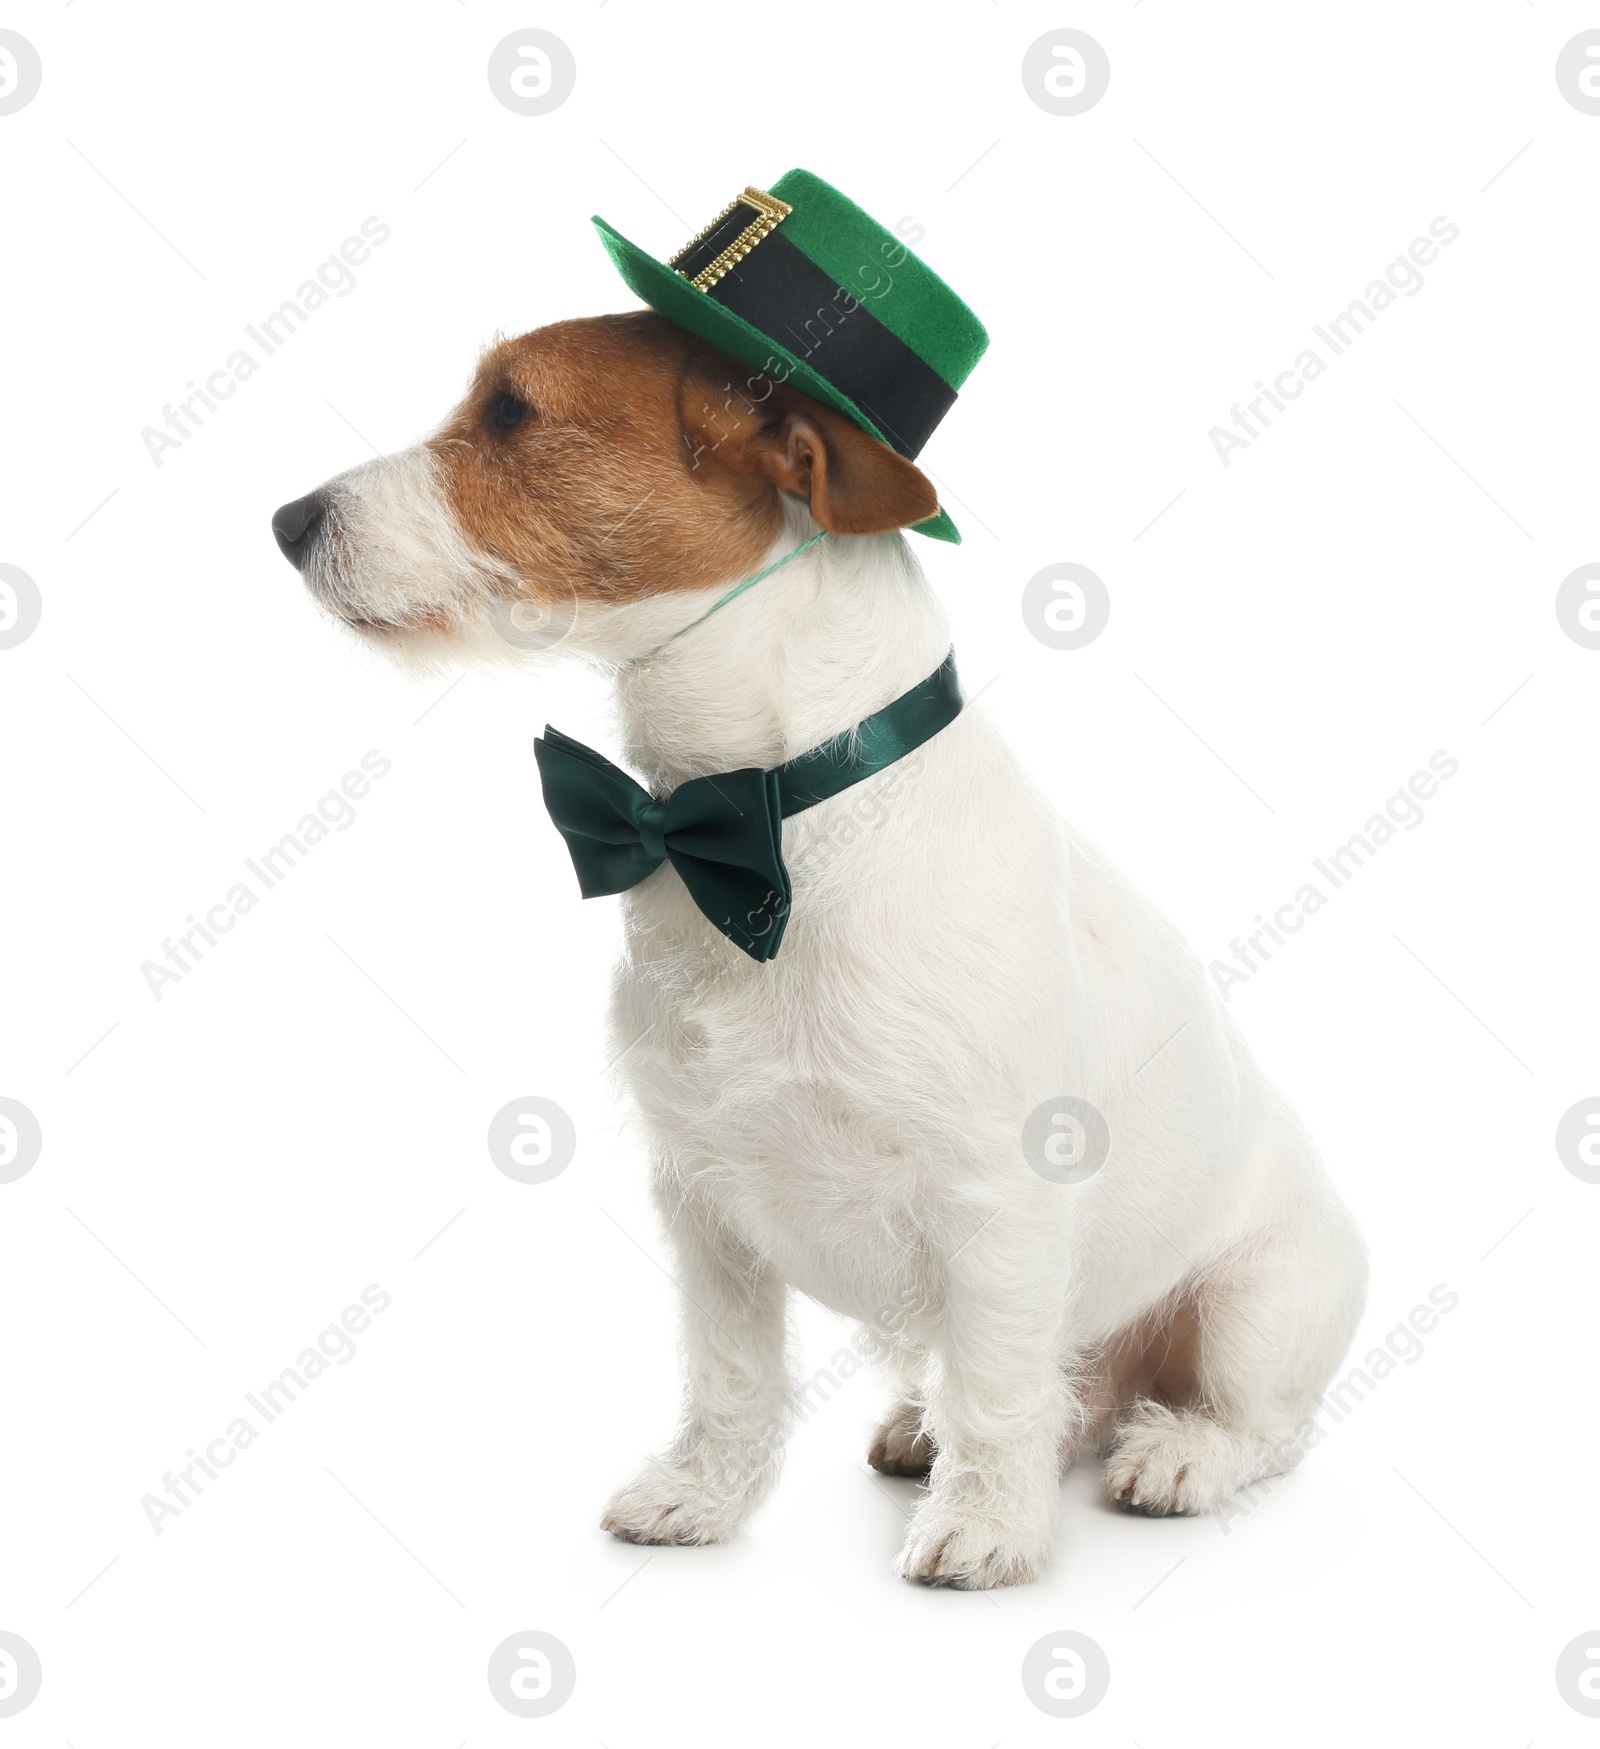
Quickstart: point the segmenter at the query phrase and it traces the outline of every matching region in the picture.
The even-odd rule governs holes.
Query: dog
[[[731,1537],[775,1481],[795,1393],[785,1302],[794,1290],[862,1323],[895,1393],[868,1460],[880,1472],[926,1478],[897,1566],[908,1580],[974,1590],[1029,1581],[1047,1564],[1063,1465],[1098,1448],[1111,1497],[1146,1514],[1203,1513],[1298,1461],[1306,1420],[1351,1340],[1366,1294],[1363,1244],[1292,1108],[1263,1078],[1200,964],[1171,923],[1055,812],[979,707],[971,704],[903,761],[785,823],[781,848],[794,882],[782,952],[764,963],[719,932],[666,863],[626,893],[611,1018],[623,1077],[650,1144],[653,1189],[676,1260],[686,1364],[683,1424],[604,1507],[603,1528],[629,1543],[710,1545]],[[795,385],[762,378],[673,321],[651,310],[558,322],[491,347],[461,404],[425,443],[349,471],[275,514],[274,533],[319,607],[368,645],[413,668],[484,658],[530,660],[517,622],[549,630],[547,655],[581,657],[613,683],[623,752],[657,797],[716,773],[773,769],[861,723],[937,669],[951,646],[946,619],[902,532],[938,514],[938,493],[915,462]],[[1088,1177],[1047,1170],[1082,1156],[1083,1124],[1058,1108],[1102,1119],[1109,1151]],[[782,571],[703,621],[729,587],[790,555]],[[1029,1154],[1029,1119],[1051,1131]]]

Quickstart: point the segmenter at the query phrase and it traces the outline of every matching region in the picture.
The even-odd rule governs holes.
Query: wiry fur
[[[613,1049],[650,1143],[654,1186],[682,1285],[687,1401],[678,1436],[611,1499],[604,1524],[629,1541],[703,1543],[728,1537],[774,1480],[794,1392],[784,1306],[792,1288],[870,1326],[899,1395],[873,1453],[881,1468],[931,1471],[899,1561],[906,1578],[972,1588],[1028,1580],[1049,1557],[1060,1464],[1097,1435],[1109,1440],[1108,1484],[1117,1498],[1152,1513],[1206,1511],[1244,1483],[1294,1462],[1293,1439],[1350,1341],[1365,1291],[1362,1245],[1292,1110],[1264,1080],[1194,956],[1169,922],[1055,812],[975,704],[908,761],[785,823],[794,908],[780,955],[758,965],[709,925],[667,864],[623,898],[625,950],[613,984]],[[580,601],[562,650],[586,655],[614,674],[624,755],[659,790],[697,775],[778,763],[857,723],[933,670],[950,647],[946,620],[901,534],[830,538],[683,638],[659,644],[714,599],[715,588]],[[418,624],[406,556],[426,547],[455,639],[488,616],[495,589],[462,608],[493,564],[453,543],[434,481],[412,461],[406,473],[359,470],[345,500],[340,612],[369,601],[377,618]],[[1114,1138],[1109,1161],[1084,1184],[1059,1186],[1029,1169],[1019,1135],[1040,1102],[1069,1092],[1099,1107]],[[771,558],[816,531],[803,504],[789,498]]]
[[[607,1521],[622,1534],[640,1534],[665,1511],[720,1536],[730,1504],[725,1476],[707,1518],[691,1484],[782,1413],[789,1386],[775,1364],[779,1281],[881,1329],[885,1307],[911,1308],[895,1339],[925,1358],[915,1396],[934,1456],[929,1490],[901,1559],[906,1576],[976,1586],[1028,1578],[1047,1554],[1059,1460],[1087,1431],[1089,1388],[1120,1332],[1177,1294],[1201,1307],[1201,1389],[1182,1417],[1136,1403],[1114,1436],[1112,1491],[1151,1511],[1204,1511],[1255,1475],[1303,1421],[1349,1341],[1364,1291],[1360,1244],[1295,1117],[1261,1077],[1196,960],[1167,921],[1051,811],[976,706],[932,742],[876,823],[845,842],[822,807],[785,823],[785,852],[797,874],[793,917],[779,957],[762,967],[714,937],[668,869],[626,895],[627,955],[616,985],[614,1043],[655,1145],[657,1190],[684,1273],[692,1400],[672,1472],[650,1469],[612,1502]],[[619,680],[626,752],[659,782],[788,758],[877,709],[935,667],[949,644],[945,621],[899,536],[826,543],[750,599]],[[1114,1143],[1107,1166],[1081,1187],[1048,1183],[1025,1164],[1019,1131],[1035,1105],[1070,1091],[1106,1114]]]

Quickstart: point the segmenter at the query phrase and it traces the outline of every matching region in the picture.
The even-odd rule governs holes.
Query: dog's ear
[[[843,416],[794,390],[776,388],[759,404],[742,395],[725,396],[715,415],[697,387],[684,395],[682,410],[692,453],[706,456],[743,474],[763,476],[780,490],[806,497],[818,526],[839,534],[865,535],[906,527],[938,514],[937,490],[914,464]]]
[[[781,490],[809,498],[812,514],[819,526],[834,533],[860,535],[905,527],[938,514],[937,491],[914,464],[847,418],[803,396],[797,404],[775,412],[773,422],[763,429],[753,445],[766,473]]]

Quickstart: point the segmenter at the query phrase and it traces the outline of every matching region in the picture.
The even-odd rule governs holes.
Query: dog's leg
[[[1190,1288],[1170,1322],[1192,1327],[1193,1337],[1179,1336],[1178,1347],[1194,1349],[1174,1378],[1161,1371],[1119,1420],[1104,1470],[1109,1493],[1119,1502],[1152,1516],[1249,1511],[1252,1485],[1294,1468],[1317,1437],[1307,1422],[1351,1338],[1364,1300],[1365,1266],[1359,1238],[1344,1211],[1329,1199],[1309,1203],[1210,1270]]]
[[[937,1449],[929,1476],[929,1493],[912,1520],[897,1568],[904,1578],[964,1589],[983,1589],[1031,1580],[1048,1559],[1059,1488],[1059,1453],[1073,1410],[1069,1380],[1058,1360],[1061,1297],[1050,1250],[1055,1240],[1030,1221],[1009,1211],[991,1219],[952,1254],[943,1271],[943,1307],[932,1337],[926,1427]]]
[[[716,1228],[705,1214],[664,1186],[661,1193],[677,1258],[686,1367],[684,1420],[674,1441],[613,1496],[604,1513],[601,1526],[622,1540],[645,1544],[708,1544],[727,1539],[776,1480],[786,1433],[792,1384],[786,1362],[786,1289],[770,1269]]]
[[[882,1361],[893,1382],[896,1393],[895,1405],[874,1435],[867,1460],[873,1468],[884,1474],[916,1478],[927,1477],[935,1454],[935,1444],[925,1425],[926,1412],[923,1398],[927,1360],[926,1351],[900,1340],[890,1346]]]

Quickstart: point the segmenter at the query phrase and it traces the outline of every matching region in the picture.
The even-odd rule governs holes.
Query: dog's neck
[[[864,537],[830,536],[696,626],[618,671],[616,693],[626,758],[651,782],[669,788],[691,777],[750,767],[772,768],[852,727],[931,673],[950,650],[948,622],[901,533]],[[794,508],[766,563],[782,557],[818,531],[807,513]],[[705,602],[682,595],[682,623],[688,624],[722,592],[712,591]]]

